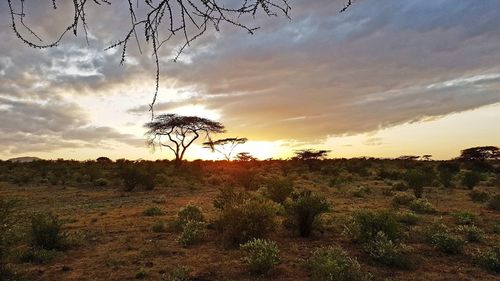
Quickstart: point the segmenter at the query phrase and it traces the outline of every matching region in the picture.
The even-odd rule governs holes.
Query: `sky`
[[[462,148],[484,145],[500,146],[500,32],[499,1],[411,0],[358,0],[344,13],[338,14],[345,1],[319,0],[292,0],[290,18],[256,15],[255,19],[241,19],[244,23],[260,27],[254,35],[226,24],[217,31],[210,29],[184,52],[176,63],[172,60],[183,38],[175,38],[163,45],[160,54],[160,86],[155,114],[168,113],[200,116],[223,122],[228,133],[217,137],[246,137],[250,140],[237,151],[247,151],[260,158],[288,158],[299,148],[331,149],[330,157],[390,157],[431,154],[436,159],[448,159],[458,156]],[[152,150],[146,146],[143,124],[151,119],[149,107],[155,88],[155,67],[148,46],[141,41],[142,55],[135,44],[130,44],[125,63],[120,66],[120,50],[103,50],[128,32],[129,16],[123,2],[114,0],[111,6],[90,5],[87,15],[89,29],[88,44],[82,34],[76,38],[70,34],[55,48],[40,50],[25,45],[13,34],[6,1],[0,1],[0,153],[0,159],[24,156],[86,160],[104,156],[114,159],[172,159],[168,150]],[[54,39],[71,21],[72,11],[62,3],[54,12],[51,1],[25,0],[25,23],[46,40]],[[187,153],[187,159],[220,159],[197,143]]]

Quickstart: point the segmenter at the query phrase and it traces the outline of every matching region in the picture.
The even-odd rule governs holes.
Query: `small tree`
[[[237,138],[226,138],[213,141],[211,140],[208,141],[203,143],[204,147],[209,149],[213,152],[218,152],[222,154],[227,161],[231,161],[231,156],[234,150],[238,145],[246,143],[248,139],[246,138],[241,138],[235,137]]]
[[[468,188],[472,190],[476,185],[480,182],[481,178],[480,174],[474,171],[467,171],[463,176],[462,180],[462,184]]]
[[[258,159],[256,158],[249,153],[247,152],[241,152],[236,155],[235,160],[241,162],[245,162],[254,161]]]
[[[442,183],[444,187],[450,187],[452,184],[453,177],[460,171],[460,166],[455,163],[451,162],[441,162],[437,167],[438,174],[440,182]]]
[[[149,130],[145,133],[148,137],[148,145],[154,148],[157,145],[169,148],[175,155],[175,160],[176,166],[179,166],[184,158],[187,148],[202,135],[208,139],[211,133],[222,133],[225,131],[223,125],[219,122],[213,121],[205,118],[193,116],[180,116],[176,114],[162,114],[155,117],[154,120],[143,125]]]
[[[296,156],[294,158],[298,160],[308,161],[309,160],[317,160],[324,159],[330,151],[331,150],[317,150],[309,149],[305,149],[303,150],[299,150],[295,152]]]
[[[412,189],[413,189],[414,193],[417,198],[421,198],[423,193],[423,188],[426,183],[427,183],[427,174],[422,171],[418,169],[413,169],[407,171],[404,178],[408,186]]]

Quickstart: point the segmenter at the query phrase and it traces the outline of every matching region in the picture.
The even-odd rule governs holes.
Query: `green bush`
[[[397,215],[397,220],[402,223],[409,225],[416,225],[421,219],[417,214],[412,211],[406,211],[402,212],[399,212]]]
[[[186,247],[191,245],[202,240],[205,235],[206,231],[206,223],[201,221],[191,220],[187,221],[186,221],[183,227],[183,230],[178,240],[182,245]]]
[[[476,256],[477,263],[482,267],[494,273],[500,273],[500,244],[497,244],[497,245],[488,250],[484,252],[479,252]]]
[[[265,191],[266,196],[275,202],[279,203],[283,203],[290,195],[293,191],[293,181],[287,178],[273,178],[267,182],[266,189],[266,193]]]
[[[363,272],[360,265],[356,259],[349,256],[342,248],[334,246],[329,247],[322,247],[314,250],[311,257],[306,262],[306,266],[311,274],[311,280],[342,281],[363,281],[372,280],[372,275]]]
[[[374,240],[369,242],[365,244],[364,249],[367,254],[373,259],[378,262],[387,266],[403,269],[409,269],[413,267],[415,261],[412,255],[412,248],[404,244],[398,243],[391,240],[387,238],[387,237],[383,232],[379,232]]]
[[[488,192],[476,190],[472,190],[469,194],[469,195],[473,202],[477,202],[482,203],[486,202],[490,199],[490,195]]]
[[[243,260],[248,266],[252,273],[260,274],[264,274],[268,272],[275,266],[280,262],[279,251],[277,244],[275,242],[263,239],[253,239],[248,242],[242,245],[241,244],[241,249],[245,251],[246,254]]]
[[[246,242],[253,238],[263,238],[276,229],[276,216],[278,209],[274,202],[268,200],[251,198],[245,200],[241,203],[226,206],[221,211],[218,218],[215,222],[215,227],[225,241],[230,245],[236,246]]]
[[[481,175],[477,172],[473,171],[469,171],[465,172],[462,178],[462,185],[466,186],[467,188],[472,189],[479,183],[481,179]]]
[[[144,210],[142,214],[145,216],[159,216],[163,215],[163,211],[160,208],[156,207],[151,207],[145,210]]]
[[[443,252],[449,254],[459,254],[463,252],[464,244],[465,246],[465,241],[459,237],[455,235],[451,234],[447,232],[438,232],[431,235],[430,240],[431,244],[438,249]]]
[[[393,196],[392,201],[393,206],[398,207],[402,205],[406,206],[416,199],[416,197],[410,193],[402,192],[403,193],[398,193]]]
[[[355,213],[351,220],[346,227],[346,233],[350,236],[353,241],[365,243],[374,240],[380,232],[387,236],[388,240],[397,241],[400,237],[401,233],[400,226],[394,214],[388,211],[379,211],[363,210]]]
[[[414,191],[415,197],[420,198],[422,197],[424,185],[429,182],[429,180],[428,176],[424,171],[417,169],[413,169],[407,171],[404,177],[404,179],[406,182],[409,188],[410,188]]]
[[[328,211],[329,211],[330,207],[329,203],[323,198],[308,191],[293,194],[291,199],[286,202],[285,207],[288,222],[292,225],[298,228],[301,237],[307,237],[311,234],[314,225],[319,215]]]
[[[458,227],[458,231],[464,234],[468,242],[478,242],[482,241],[484,235],[484,231],[478,227],[474,225],[462,225]]]
[[[229,206],[242,203],[247,197],[246,193],[238,192],[232,187],[228,186],[219,189],[219,193],[216,196],[213,202],[214,207],[217,209],[222,210]]]
[[[500,195],[495,195],[489,200],[488,205],[489,208],[498,211],[500,211]]]
[[[477,216],[474,214],[470,212],[466,211],[457,211],[452,214],[457,224],[462,225],[470,225],[474,224],[477,220]]]
[[[204,221],[204,217],[201,208],[195,205],[190,204],[186,206],[180,209],[180,210],[177,214],[177,219],[181,225],[185,225],[188,221],[195,221],[202,222]]]
[[[94,181],[94,185],[98,187],[104,187],[109,185],[109,181],[107,179],[103,178],[99,178]]]
[[[431,214],[436,212],[436,210],[432,204],[426,199],[417,199],[413,201],[410,204],[409,208],[413,211],[419,214]]]
[[[66,249],[68,245],[67,240],[68,235],[62,229],[64,224],[59,218],[54,215],[50,214],[37,214],[32,218],[31,223],[31,241],[33,246],[41,249],[48,250],[62,250]]]
[[[158,221],[154,223],[152,227],[152,231],[156,233],[167,232],[168,228],[166,223],[163,221]]]

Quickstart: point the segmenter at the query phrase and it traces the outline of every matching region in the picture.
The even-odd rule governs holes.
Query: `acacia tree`
[[[209,138],[210,134],[215,133],[221,133],[225,132],[223,124],[205,118],[194,116],[180,116],[176,114],[160,114],[162,115],[155,116],[153,120],[143,125],[149,130],[146,132],[148,145],[154,148],[157,146],[169,148],[175,155],[175,162],[178,167],[181,164],[187,149],[193,143],[200,137]]]
[[[492,146],[481,146],[477,147],[474,147],[462,150],[459,158],[460,160],[471,161],[477,161],[496,160],[500,160],[500,151],[498,147]]]
[[[236,155],[235,160],[241,162],[245,162],[256,161],[257,159],[248,152],[241,152]]]
[[[246,138],[241,138],[235,137],[237,138],[226,138],[213,141],[211,140],[208,141],[203,143],[204,147],[209,149],[213,152],[218,152],[223,155],[226,160],[229,161],[231,160],[231,157],[234,150],[238,145],[246,143],[249,140]]]
[[[26,23],[25,18],[29,16],[26,8],[29,4],[24,0],[7,0],[10,15],[11,27],[15,35],[25,44],[31,47],[41,49],[55,47],[59,45],[64,37],[71,33],[76,37],[82,29],[88,43],[88,27],[87,16],[93,12],[92,8],[101,9],[109,5],[113,10],[118,5],[124,5],[130,12],[123,17],[123,38],[106,48],[121,48],[121,59],[120,64],[124,63],[128,45],[131,40],[137,43],[139,51],[143,52],[141,42],[147,43],[153,53],[156,69],[156,87],[150,109],[152,113],[159,89],[160,72],[159,49],[170,41],[177,42],[179,36],[181,42],[174,58],[175,62],[184,50],[195,40],[199,38],[211,28],[219,32],[221,24],[229,24],[252,34],[260,27],[245,24],[245,18],[254,18],[260,13],[269,16],[276,16],[280,15],[290,18],[290,9],[289,0],[236,0],[232,1],[210,0],[124,0],[111,3],[111,0],[77,0],[69,1],[45,0],[46,5],[60,11],[59,16],[64,18],[64,10],[58,6],[65,4],[72,6],[71,13],[72,18],[66,26],[62,26],[60,34],[51,40],[45,41]],[[347,0],[340,13],[345,11],[352,5],[354,0]],[[43,0],[37,0],[38,4]],[[40,21],[34,23],[40,25]]]
[[[308,161],[309,160],[317,160],[325,158],[330,151],[331,150],[317,150],[309,149],[305,149],[303,150],[299,150],[295,152],[296,156],[294,158],[298,160]]]

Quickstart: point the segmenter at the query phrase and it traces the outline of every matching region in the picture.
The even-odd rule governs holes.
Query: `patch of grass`
[[[396,207],[403,206],[407,206],[413,201],[417,198],[412,194],[404,192],[400,192],[395,194],[392,199],[392,205]]]
[[[168,227],[166,223],[163,221],[158,221],[154,223],[151,229],[152,229],[153,232],[158,233],[166,232],[168,231]]]
[[[472,190],[469,194],[470,197],[473,202],[483,203],[487,202],[490,198],[490,194],[487,192],[486,191]]]
[[[495,195],[489,200],[488,205],[489,208],[496,211],[500,211],[500,195]]]
[[[26,263],[43,264],[49,264],[51,263],[59,257],[61,256],[61,252],[60,252],[56,250],[49,250],[34,248],[33,248],[21,253],[19,257],[21,261]]]

